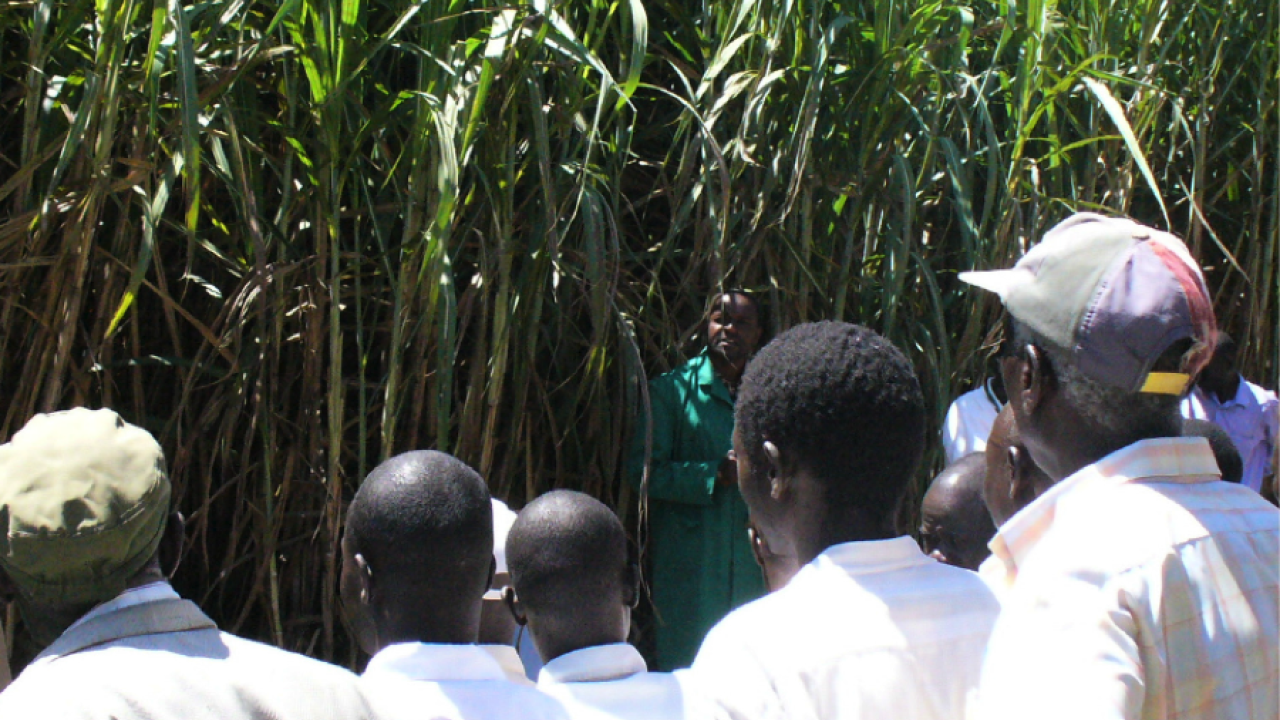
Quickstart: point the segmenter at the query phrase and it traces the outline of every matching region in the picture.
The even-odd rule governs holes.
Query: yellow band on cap
[[[1151,372],[1139,392],[1146,393],[1177,395],[1182,395],[1189,385],[1191,380],[1190,376],[1184,373]]]

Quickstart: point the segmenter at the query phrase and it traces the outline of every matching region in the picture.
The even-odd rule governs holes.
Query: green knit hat
[[[79,409],[35,416],[0,449],[0,565],[30,602],[58,606],[93,603],[111,599],[124,590],[128,580],[144,567],[155,554],[168,518],[171,491],[161,447],[147,431],[129,424],[112,411]]]

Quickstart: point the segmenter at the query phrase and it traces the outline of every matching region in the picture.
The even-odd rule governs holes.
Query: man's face
[[[1233,344],[1225,343],[1215,349],[1213,356],[1202,372],[1199,383],[1215,391],[1229,387],[1238,374],[1236,359],[1236,349]]]
[[[754,303],[739,294],[727,294],[720,297],[714,304],[708,317],[708,346],[711,351],[720,355],[736,366],[743,366],[757,348],[761,334],[757,310]]]

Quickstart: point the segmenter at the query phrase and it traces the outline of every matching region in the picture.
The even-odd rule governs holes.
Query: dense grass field
[[[396,451],[434,446],[465,458],[514,506],[551,487],[580,488],[616,505],[636,528],[640,501],[619,476],[645,381],[698,349],[697,325],[705,297],[719,287],[747,286],[764,300],[770,332],[806,320],[841,317],[886,333],[915,360],[936,426],[950,400],[981,376],[998,308],[956,281],[957,271],[1008,265],[1045,229],[1077,209],[1124,213],[1184,236],[1205,266],[1223,325],[1241,340],[1247,376],[1274,387],[1280,366],[1277,290],[1280,244],[1280,6],[1255,0],[953,2],[929,0],[562,0],[518,4],[396,0],[11,0],[0,7],[0,433],[8,438],[32,413],[83,404],[112,406],[162,439],[192,540],[178,583],[229,629],[346,663],[355,657],[335,604],[342,506],[369,468]]]

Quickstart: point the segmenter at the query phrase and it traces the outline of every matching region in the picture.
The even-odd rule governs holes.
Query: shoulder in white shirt
[[[844,718],[945,719],[964,718],[969,697],[976,687],[984,648],[999,608],[996,598],[975,573],[941,564],[924,555],[910,536],[887,540],[847,543],[830,548],[799,572],[785,588],[732,612],[709,633],[691,669],[693,680],[733,718],[744,720],[826,720]]]
[[[1209,445],[1202,437],[1141,440],[1060,481],[1004,524],[991,544],[1013,582],[989,644],[981,681],[979,718],[1013,720],[1027,717],[1106,720],[1115,718],[1251,719],[1280,705],[1280,511],[1247,489],[1220,481]]]
[[[451,720],[506,720],[510,718],[524,718],[530,720],[562,720],[568,716],[558,702],[531,687],[513,682],[507,668],[519,662],[512,647],[494,646],[412,643],[398,643],[385,648],[372,657],[360,681],[362,691],[380,720],[421,720],[425,718]],[[513,658],[502,662],[495,654],[509,651]]]

